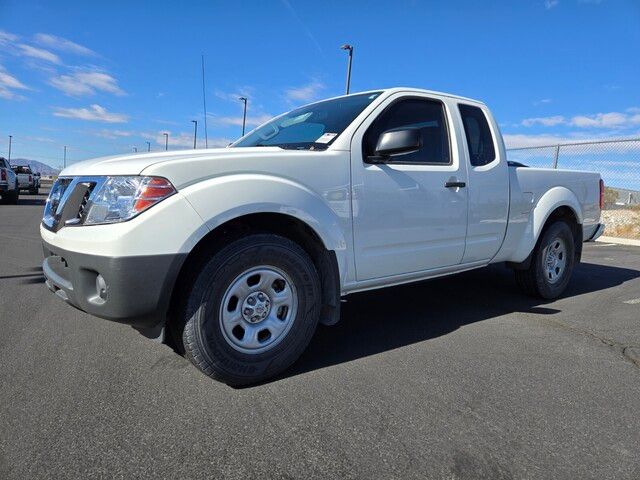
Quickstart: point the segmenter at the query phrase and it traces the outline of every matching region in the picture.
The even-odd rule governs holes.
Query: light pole
[[[137,151],[137,147],[134,146],[133,149],[134,153],[137,153],[138,149]]]
[[[150,143],[150,141],[146,141],[146,142],[148,146],[148,152],[150,152],[151,141]]]
[[[346,89],[346,93],[348,96],[350,89],[351,72],[353,53],[353,46],[348,44],[345,44],[339,48],[349,51],[348,52],[348,66],[347,70]]]
[[[65,144],[64,148],[63,161],[63,168],[66,168],[66,163],[67,151],[67,147]]]
[[[163,133],[163,134],[165,137],[165,150],[168,150],[168,142],[169,134],[167,133]]]
[[[193,148],[196,149],[197,135],[197,124],[198,124],[197,120],[193,120],[190,122],[194,123],[194,139]]]
[[[245,132],[246,119],[247,107],[247,103],[248,99],[245,97],[241,97],[238,99],[244,103],[243,117],[242,128],[242,136],[244,136]]]
[[[11,157],[12,139],[12,135],[9,135],[9,140],[8,157],[8,163],[10,164]]]

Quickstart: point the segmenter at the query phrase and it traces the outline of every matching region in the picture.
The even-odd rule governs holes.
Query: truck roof
[[[424,93],[457,99],[484,105],[484,102],[478,100],[449,93],[413,87],[393,87],[391,88],[384,88],[350,93],[349,95],[341,95],[328,98],[339,98],[354,95],[382,92],[389,94],[400,92],[411,92]],[[318,101],[328,100],[326,98]]]

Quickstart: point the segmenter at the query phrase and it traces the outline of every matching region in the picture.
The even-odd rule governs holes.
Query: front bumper
[[[181,254],[117,257],[111,257],[68,251],[43,241],[44,261],[42,266],[48,288],[67,303],[83,311],[96,316],[141,328],[152,328],[164,324],[170,304],[171,295],[178,275],[187,255]]]

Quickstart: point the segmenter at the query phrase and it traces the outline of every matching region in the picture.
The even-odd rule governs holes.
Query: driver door
[[[466,164],[461,162],[456,142],[451,142],[451,133],[454,129],[449,109],[442,99],[420,94],[397,94],[386,100],[356,131],[351,144],[352,200],[356,278],[359,281],[442,268],[459,264],[464,254],[467,223],[467,179]],[[374,155],[377,142],[382,132],[404,128],[420,129],[422,145],[418,151],[390,157],[384,164],[367,163],[367,158]],[[452,183],[466,186],[448,187]]]

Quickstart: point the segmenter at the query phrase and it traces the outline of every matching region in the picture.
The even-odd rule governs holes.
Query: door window
[[[394,163],[451,164],[448,132],[443,105],[440,101],[412,98],[407,98],[391,104],[371,125],[365,134],[363,140],[363,155],[365,159],[375,154],[375,148],[382,133],[389,131],[407,129],[418,129],[421,135],[422,145],[418,151],[393,157]]]

